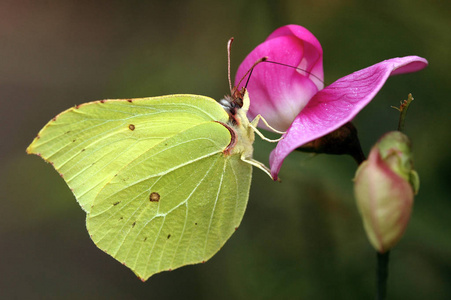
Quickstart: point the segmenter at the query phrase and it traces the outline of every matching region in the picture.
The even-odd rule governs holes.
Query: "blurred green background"
[[[451,132],[450,128],[451,6],[449,1],[328,1],[314,0],[256,1],[173,0],[157,1],[11,1],[0,0],[0,196],[0,299],[66,298],[111,299],[319,299],[372,299],[374,294],[375,253],[366,239],[352,194],[352,180],[356,167],[352,159],[348,157],[294,153],[286,160],[280,173],[283,183],[272,182],[260,170],[255,170],[248,208],[240,228],[220,252],[207,263],[158,274],[144,284],[129,270],[98,249],[91,241],[85,227],[85,215],[58,174],[38,157],[25,155],[25,149],[43,125],[58,113],[73,105],[98,99],[143,97],[177,93],[191,93],[205,95],[218,99],[228,92],[226,42],[231,36],[235,37],[231,68],[235,71],[242,59],[277,27],[291,23],[305,26],[314,33],[323,45],[326,84],[352,72],[389,58],[414,54],[427,58],[431,65],[421,72],[392,77],[373,101],[354,119],[365,153],[382,134],[397,127],[398,113],[389,106],[398,104],[411,92],[415,98],[407,116],[406,131],[413,141],[416,168],[421,178],[421,186],[407,232],[391,254],[388,299],[451,299],[451,257],[450,148]],[[273,146],[256,138],[255,158],[266,163]]]

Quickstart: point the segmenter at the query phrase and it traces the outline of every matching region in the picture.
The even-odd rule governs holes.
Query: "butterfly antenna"
[[[231,37],[228,42],[227,45],[228,69],[228,77],[230,92],[232,93],[231,73],[231,47],[234,39],[235,38]]]
[[[240,80],[236,86],[237,89],[241,83],[247,75],[252,73],[253,70],[259,63],[267,61],[268,58],[267,57],[263,57],[261,58],[255,62],[252,66],[244,75]],[[250,75],[246,83],[246,87],[249,81]]]
[[[248,85],[253,71],[253,67],[250,71],[248,78],[245,85],[245,87],[246,89]]]
[[[314,77],[320,81],[320,82],[324,84],[324,81],[320,78],[311,72],[308,71],[301,68],[297,67],[282,63],[273,61],[266,60],[267,63],[272,63],[274,64],[283,66],[293,68],[300,71],[304,72]],[[247,84],[246,85],[247,87]]]

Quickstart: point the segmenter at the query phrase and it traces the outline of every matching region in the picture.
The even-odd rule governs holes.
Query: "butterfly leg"
[[[273,140],[265,137],[257,128],[258,123],[261,119],[265,125],[270,129],[275,132],[281,134],[285,134],[285,132],[279,131],[270,126],[266,120],[259,114],[250,122],[249,126],[264,140],[270,142],[277,142],[283,139],[283,136],[278,139]]]
[[[244,154],[240,156],[242,161],[258,168],[264,172],[273,180],[275,180],[274,179],[269,168],[267,167],[262,163],[252,158],[246,157]]]

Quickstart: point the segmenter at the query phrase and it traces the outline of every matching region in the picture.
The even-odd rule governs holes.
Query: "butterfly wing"
[[[127,100],[106,100],[92,102],[71,108],[52,119],[39,133],[33,142],[27,149],[27,153],[37,154],[53,165],[64,179],[73,192],[82,208],[89,213],[93,201],[99,192],[123,166],[133,161],[149,148],[153,147],[166,139],[202,122],[226,119],[224,111],[218,108],[217,103],[210,98],[192,95],[176,95],[168,96]]]
[[[126,100],[110,100],[93,102],[67,110],[46,125],[26,151],[42,156],[58,170],[74,193],[78,201],[87,213],[87,229],[97,246],[130,268],[143,280],[158,272],[205,261],[218,251],[239,225],[243,216],[247,202],[251,176],[251,166],[241,160],[239,154],[229,155],[223,153],[232,140],[231,133],[221,122],[226,123],[229,117],[219,104],[207,97],[188,95],[174,95],[161,97]]]

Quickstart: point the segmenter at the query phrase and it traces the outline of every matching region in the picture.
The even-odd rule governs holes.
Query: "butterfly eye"
[[[230,96],[225,96],[225,98],[218,101],[218,102],[228,114],[230,116],[232,116],[236,114],[236,110],[240,108],[239,104]]]
[[[230,100],[224,99],[219,100],[218,102],[226,111],[230,111],[230,110],[232,107],[232,102],[228,101]]]

